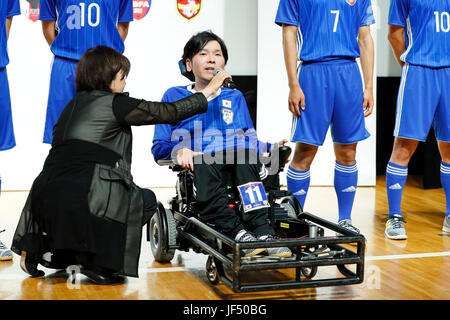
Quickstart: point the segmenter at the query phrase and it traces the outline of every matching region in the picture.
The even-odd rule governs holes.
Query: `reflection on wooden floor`
[[[50,300],[67,299],[100,299],[104,300],[117,299],[200,300],[305,299],[450,299],[450,289],[448,282],[450,275],[450,235],[441,231],[445,208],[443,189],[422,190],[419,179],[411,177],[404,192],[403,210],[407,225],[408,240],[402,241],[387,240],[384,236],[384,224],[387,217],[387,204],[384,177],[378,177],[377,187],[358,188],[353,213],[353,222],[367,238],[367,244],[364,283],[356,285],[244,293],[235,293],[222,283],[214,286],[209,283],[205,275],[206,256],[190,252],[178,252],[170,264],[160,264],[154,261],[148,244],[144,239],[141,253],[139,278],[129,278],[125,284],[109,286],[94,285],[84,278],[80,278],[80,285],[72,285],[67,282],[67,274],[45,269],[47,277],[40,279],[29,278],[20,269],[18,256],[11,262],[0,262],[0,299]],[[0,227],[8,229],[2,236],[2,241],[9,246],[21,210],[28,192],[3,192],[0,198]],[[337,220],[337,205],[334,189],[327,187],[311,187],[305,207],[306,211],[332,221]],[[257,277],[268,279],[283,279],[290,275],[290,270],[263,272]],[[173,189],[155,189],[158,198],[164,203],[167,198],[173,194]],[[318,276],[322,274],[339,274],[335,267],[319,268]]]

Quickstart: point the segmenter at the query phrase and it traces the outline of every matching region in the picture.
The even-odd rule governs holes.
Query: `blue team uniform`
[[[301,117],[293,117],[291,137],[291,141],[317,145],[323,145],[330,123],[333,141],[337,143],[348,144],[363,140],[371,136],[365,127],[363,106],[363,89],[361,75],[355,59],[359,57],[360,53],[357,38],[360,27],[375,23],[370,0],[280,0],[275,22],[280,25],[284,24],[297,26],[297,35],[298,57],[301,62],[298,71],[300,85],[305,95],[306,109],[301,112]]]
[[[434,127],[437,140],[450,142],[450,15],[450,0],[421,1],[417,0],[391,0],[388,23],[405,28],[406,51],[399,58],[404,62],[398,96],[394,136],[422,141],[426,140],[430,127]]]
[[[7,50],[6,19],[20,14],[20,7],[19,0],[2,0],[0,3],[0,150],[5,150],[13,148],[16,144],[15,139],[12,119],[10,95],[6,67],[9,61]]]
[[[53,61],[44,137],[44,143],[51,143],[52,139],[53,128],[62,110],[75,93],[75,86],[74,82],[76,65],[85,51],[98,45],[104,45],[112,48],[123,54],[124,50],[124,44],[117,29],[117,22],[128,22],[133,20],[133,0],[110,0],[106,1],[96,0],[40,0],[40,14],[39,19],[43,21],[56,21],[57,36],[50,48],[55,57]]]
[[[172,152],[183,147],[187,147],[194,151],[209,153],[216,153],[225,150],[249,149],[264,152],[270,150],[271,145],[268,143],[259,142],[252,122],[250,117],[245,99],[240,91],[226,88],[221,88],[219,92],[209,98],[208,109],[205,113],[196,115],[192,117],[182,121],[175,125],[163,124],[159,124],[155,126],[152,150],[155,161],[162,160],[172,159]],[[167,90],[162,98],[162,102],[173,102],[186,97],[194,93],[193,85],[173,87]]]

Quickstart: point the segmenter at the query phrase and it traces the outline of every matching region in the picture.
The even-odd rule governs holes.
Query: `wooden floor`
[[[384,224],[387,217],[387,200],[385,190],[384,177],[378,177],[376,187],[362,187],[358,189],[353,210],[353,222],[367,238],[367,244],[364,283],[356,285],[259,292],[253,293],[235,293],[222,283],[215,286],[210,285],[205,276],[205,266],[206,256],[190,252],[177,252],[172,262],[168,264],[159,264],[153,260],[148,243],[143,239],[139,273],[139,278],[129,278],[125,284],[109,286],[94,285],[82,277],[80,285],[72,286],[67,283],[67,278],[57,274],[53,270],[45,269],[47,277],[40,279],[28,278],[19,267],[20,256],[15,256],[13,262],[0,262],[0,300],[30,300],[91,299],[114,300],[118,299],[173,300],[242,300],[263,299],[288,300],[371,299],[433,300],[450,298],[450,287],[448,283],[450,276],[450,235],[441,231],[445,209],[445,197],[442,189],[422,190],[419,178],[410,177],[404,192],[403,209],[408,236],[407,240],[399,241],[387,240],[384,235]],[[1,240],[9,246],[22,208],[28,192],[3,192],[0,198],[0,227],[8,230],[1,234]],[[332,221],[337,220],[337,203],[333,187],[311,187],[305,207],[306,211]],[[170,189],[154,189],[158,198],[163,202],[175,192]],[[282,273],[274,270],[273,274],[265,274],[260,276],[284,277]],[[319,269],[319,273],[336,271]]]

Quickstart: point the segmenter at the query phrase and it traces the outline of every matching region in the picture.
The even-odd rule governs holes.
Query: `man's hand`
[[[187,148],[182,148],[177,151],[176,160],[177,164],[181,166],[186,169],[190,169],[188,170],[194,171],[194,167],[193,158],[198,155],[200,155],[203,153],[199,152],[195,152]]]
[[[364,116],[367,117],[372,113],[374,104],[373,90],[371,89],[365,89],[363,95],[363,104]]]
[[[301,114],[300,108],[302,109],[301,110],[305,110],[306,103],[305,102],[305,96],[302,90],[299,85],[295,85],[291,87],[290,86],[290,91],[289,95],[288,104],[289,110],[296,116],[300,118]]]

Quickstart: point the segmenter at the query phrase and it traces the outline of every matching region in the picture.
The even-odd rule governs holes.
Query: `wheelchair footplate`
[[[185,227],[180,231],[180,235],[194,245],[201,252],[209,255],[206,265],[206,275],[211,284],[217,284],[220,280],[235,292],[243,292],[300,288],[330,286],[346,285],[362,283],[364,279],[364,263],[365,241],[364,236],[352,232],[335,224],[303,211],[296,219],[288,219],[279,223],[289,224],[289,229],[296,225],[296,231],[287,232],[290,237],[267,241],[243,242],[238,242],[222,234],[194,217],[188,218]],[[241,249],[270,248],[271,247],[289,247],[294,255],[290,257],[280,257],[261,254],[249,257],[243,256]],[[269,270],[277,270],[275,280],[268,276]],[[303,234],[292,237],[292,233],[298,232],[303,229]],[[325,236],[325,230],[331,231],[332,236]]]

